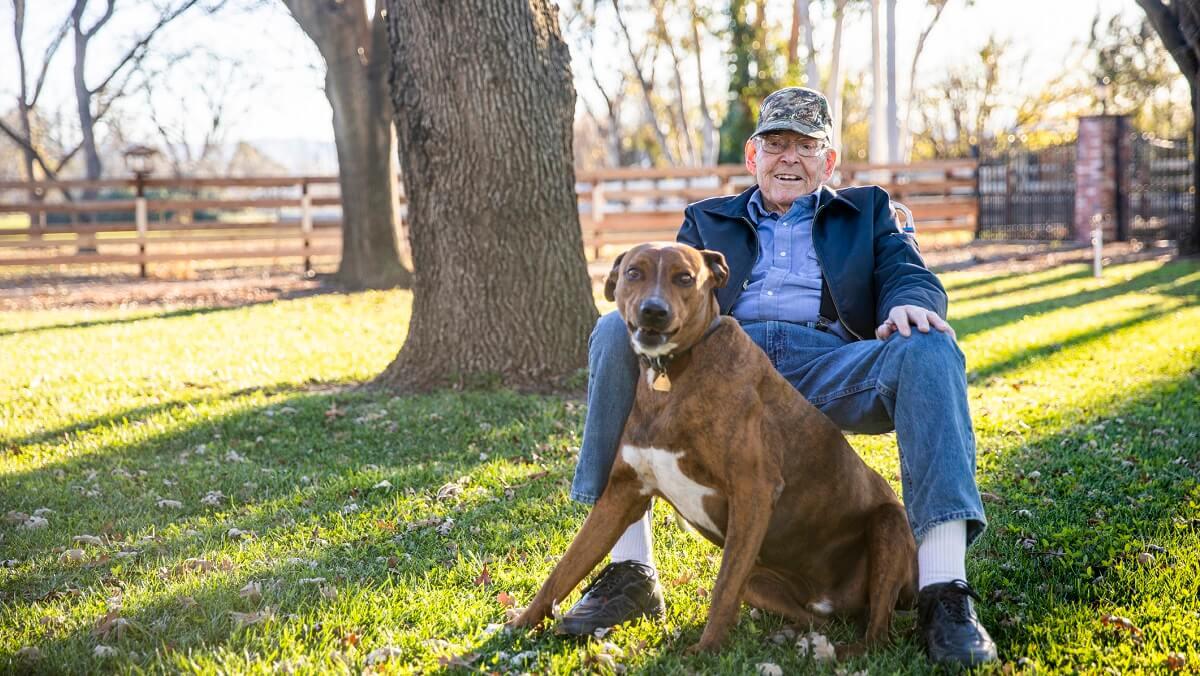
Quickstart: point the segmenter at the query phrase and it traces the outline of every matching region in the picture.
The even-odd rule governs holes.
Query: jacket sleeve
[[[946,291],[937,276],[928,269],[918,250],[915,239],[910,235],[900,231],[890,206],[890,199],[886,191],[878,189],[874,191],[873,210],[873,235],[875,266],[873,283],[877,304],[875,312],[877,325],[883,323],[892,308],[902,305],[913,305],[930,310],[945,318],[948,302]]]
[[[698,249],[704,249],[705,247],[697,226],[694,214],[694,207],[690,206],[685,209],[683,223],[677,233],[676,242],[686,244]]]

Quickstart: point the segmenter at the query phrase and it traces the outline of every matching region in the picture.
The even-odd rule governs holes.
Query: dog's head
[[[689,347],[701,338],[718,310],[713,290],[725,286],[729,272],[724,256],[717,251],[699,250],[684,244],[668,243],[653,243],[640,245],[618,256],[605,284],[605,298],[617,303],[618,310],[629,328],[635,351],[653,357],[669,354]]]

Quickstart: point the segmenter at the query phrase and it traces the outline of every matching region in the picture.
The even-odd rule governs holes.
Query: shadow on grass
[[[965,317],[956,317],[953,321],[957,333],[960,338],[977,333],[985,332],[1030,317],[1058,310],[1079,307],[1125,294],[1144,292],[1159,286],[1171,285],[1179,279],[1200,269],[1200,263],[1190,261],[1166,265],[1142,273],[1126,281],[1089,291],[1057,297],[1023,305],[1006,307]],[[1196,283],[1195,280],[1184,285],[1185,293],[1193,296]]]
[[[956,295],[951,302],[976,301],[999,296],[1026,292],[1035,289],[1054,285],[1073,280],[1088,278],[1091,274],[1090,270],[1083,266],[1072,265],[1066,269],[1055,274],[1042,277],[1017,286],[996,290],[992,290],[977,294],[967,294]],[[986,278],[971,286],[978,286],[1008,279],[1014,276],[1019,277],[1032,276],[1026,273],[1021,273],[1014,275],[1002,275],[996,278]],[[962,288],[956,288],[950,292],[957,294],[961,294]],[[1069,268],[1079,268],[1073,270]]]
[[[5,546],[30,557],[6,576],[2,597],[8,608],[41,606],[80,616],[74,627],[39,645],[44,655],[65,656],[58,667],[76,671],[98,642],[146,653],[179,652],[216,645],[235,653],[258,628],[238,629],[228,610],[250,613],[270,604],[282,616],[293,613],[321,618],[320,608],[339,602],[296,578],[324,577],[347,598],[403,580],[411,587],[438,568],[453,576],[455,565],[483,550],[504,552],[516,546],[532,551],[547,530],[538,523],[546,508],[544,499],[503,504],[481,497],[460,503],[433,499],[432,492],[482,465],[481,446],[492,460],[529,465],[528,480],[512,487],[516,494],[560,480],[567,469],[568,453],[552,448],[554,438],[577,427],[579,419],[554,400],[503,393],[443,395],[394,399],[383,393],[358,392],[333,396],[298,394],[150,438],[127,447],[118,446],[2,477],[2,508],[31,510],[34,504],[53,507],[51,529],[10,533]],[[159,580],[174,589],[145,605],[126,607],[121,616],[131,623],[127,638],[93,636],[96,601],[129,585],[153,589]],[[134,560],[104,560],[93,567],[62,565],[51,547],[81,533],[100,533],[143,550]],[[414,496],[426,496],[425,512],[453,514],[461,526],[444,538],[427,525],[409,534],[396,518],[405,518],[403,502]],[[256,539],[238,543],[264,564],[221,570],[230,527],[258,534]],[[94,468],[103,476],[103,495],[81,502],[70,484]],[[314,638],[345,648],[345,635],[327,621]],[[263,602],[239,598],[238,592],[251,580],[263,582]],[[397,536],[420,557],[381,564],[375,559],[398,554]],[[186,505],[179,511],[154,509],[155,494],[161,491]],[[200,507],[200,498],[213,489],[227,493],[227,499],[214,508]],[[390,514],[384,519],[341,510],[351,502]],[[207,574],[186,570],[188,559],[209,559],[217,568]],[[202,478],[196,479],[187,466],[175,466],[186,451],[188,464],[203,463]],[[486,537],[467,530],[472,523],[489,525]],[[393,483],[394,492],[371,487],[384,478]],[[395,415],[404,420],[392,429],[383,423]],[[297,484],[300,474],[316,477],[312,484]],[[334,400],[345,415],[327,415]],[[120,534],[153,534],[146,542]],[[387,629],[363,618],[372,631]],[[253,464],[227,458],[232,451]],[[202,456],[195,449],[202,441],[209,445]],[[299,555],[306,565],[286,562]],[[352,606],[334,617],[357,612]],[[388,613],[374,604],[371,613]],[[264,629],[278,630],[278,620]],[[387,408],[393,416],[375,415]],[[280,589],[271,580],[287,581]],[[552,472],[537,467],[548,462]]]
[[[217,306],[187,308],[142,314],[132,317],[85,320],[74,322],[67,322],[16,329],[0,329],[0,337],[31,334],[64,329],[76,329],[129,324],[145,321],[207,315],[254,306],[270,304],[277,301],[284,301],[344,292],[334,288],[319,288],[289,291],[267,300],[260,300],[241,302]]]

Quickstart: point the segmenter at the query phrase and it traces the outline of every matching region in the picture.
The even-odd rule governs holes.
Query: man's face
[[[749,139],[745,145],[745,166],[755,177],[763,198],[764,204],[769,210],[779,213],[785,213],[797,198],[812,192],[830,178],[836,165],[837,154],[835,149],[826,147],[822,141],[788,131],[766,133],[757,139]],[[814,157],[805,156],[816,152]]]

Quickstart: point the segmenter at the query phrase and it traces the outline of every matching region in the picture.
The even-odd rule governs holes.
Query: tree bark
[[[406,391],[496,385],[538,389],[555,388],[586,364],[587,339],[597,315],[588,278],[576,201],[572,152],[572,121],[575,101],[568,50],[559,30],[557,11],[548,0],[463,0],[453,3],[386,0],[393,69],[391,85],[402,166],[409,200],[410,237],[417,274],[409,333],[398,356],[376,380],[377,384]]]
[[[387,87],[389,60],[386,29],[380,6],[373,19],[368,14],[364,0],[333,2],[326,0],[283,0],[293,17],[318,48],[326,65],[325,92],[332,109],[342,203],[342,257],[335,277],[339,284],[350,289],[412,287],[412,274],[401,262],[396,209],[397,183],[392,160],[396,147],[392,129],[392,106]]]
[[[695,46],[696,80],[702,125],[701,130],[701,154],[700,165],[705,166],[716,165],[719,147],[719,134],[711,114],[705,93],[706,85],[702,62],[702,45],[699,27],[701,20],[696,9],[695,0],[690,0],[692,37]]]
[[[1200,254],[1200,167],[1196,167],[1200,159],[1200,0],[1173,0],[1168,6],[1160,0],[1137,0],[1162,40],[1164,46],[1173,57],[1182,75],[1187,79],[1190,88],[1193,118],[1192,146],[1193,210],[1191,231],[1180,241],[1180,252],[1184,254]]]

